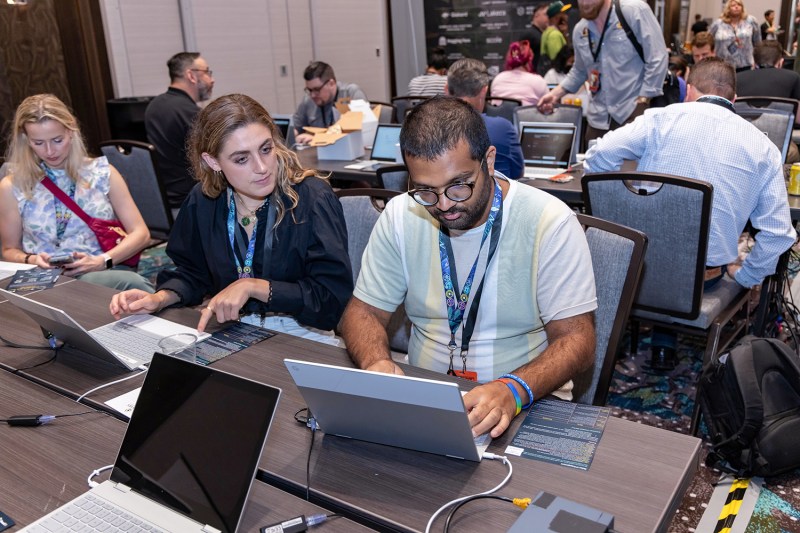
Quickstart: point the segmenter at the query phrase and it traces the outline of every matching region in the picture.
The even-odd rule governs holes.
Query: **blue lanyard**
[[[458,292],[458,282],[456,273],[451,271],[451,262],[454,263],[452,248],[447,228],[441,227],[439,234],[439,248],[445,299],[448,312],[448,320],[451,336],[448,345],[450,352],[450,362],[448,373],[453,374],[453,356],[457,345],[455,341],[455,334],[462,323],[482,248],[487,238],[491,233],[491,239],[489,253],[487,260],[487,269],[496,249],[502,222],[502,190],[495,179],[494,197],[491,209],[485,226],[477,256],[473,264],[467,279],[457,301],[455,296]],[[486,273],[482,279],[473,301],[468,318],[468,322],[462,333],[461,357],[464,371],[466,371],[466,359],[469,345],[474,327],[475,320]]]
[[[236,210],[233,191],[229,189],[229,195],[230,199],[227,226],[228,235],[231,248],[237,268],[237,272],[240,279],[253,277],[253,271],[252,267],[258,222],[258,217],[254,224],[244,261],[243,268],[236,252],[235,238],[236,226]]]

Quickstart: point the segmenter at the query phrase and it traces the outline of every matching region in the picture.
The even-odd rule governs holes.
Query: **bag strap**
[[[643,49],[635,34],[625,18],[620,4],[620,0],[614,0],[614,9],[621,25],[627,37],[635,49],[642,62],[645,62]]]
[[[59,200],[69,209],[80,218],[89,226],[91,227],[91,223],[93,219],[80,208],[80,206],[55,184],[48,175],[46,175],[42,180],[42,185],[45,187]]]

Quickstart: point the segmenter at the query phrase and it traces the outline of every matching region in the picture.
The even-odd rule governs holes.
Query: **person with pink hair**
[[[542,76],[533,72],[532,63],[534,54],[527,40],[510,43],[506,58],[504,71],[499,73],[492,81],[490,87],[490,97],[510,98],[520,100],[523,105],[536,105],[540,97],[548,92],[548,87]]]

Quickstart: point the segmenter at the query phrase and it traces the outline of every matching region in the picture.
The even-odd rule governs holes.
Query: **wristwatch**
[[[114,265],[113,266],[113,261],[110,255],[106,254],[103,254],[102,256],[105,262],[105,268],[106,270],[111,269]]]
[[[637,96],[636,103],[639,104],[649,104],[651,99],[648,97],[643,96],[639,96],[638,98]]]

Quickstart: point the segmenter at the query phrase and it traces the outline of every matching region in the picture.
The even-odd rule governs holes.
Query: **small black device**
[[[61,265],[74,262],[74,258],[71,253],[64,253],[52,255],[49,259],[49,264],[54,265]]]

